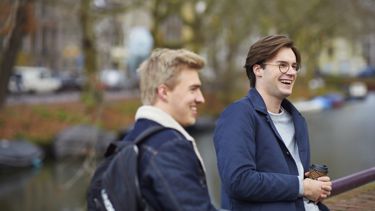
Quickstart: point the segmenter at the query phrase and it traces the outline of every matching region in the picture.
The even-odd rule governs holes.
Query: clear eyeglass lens
[[[262,64],[269,65],[278,66],[280,71],[280,72],[284,74],[288,72],[290,67],[292,67],[293,70],[297,71],[299,70],[299,66],[300,65],[296,64],[291,65],[287,63],[264,63]]]
[[[299,70],[299,66],[297,65],[291,65],[284,63],[280,63],[279,66],[280,71],[283,73],[284,73],[288,72],[290,67],[292,67],[293,70],[297,71]]]
[[[286,73],[289,69],[289,64],[280,63],[279,66],[279,68],[282,73]]]

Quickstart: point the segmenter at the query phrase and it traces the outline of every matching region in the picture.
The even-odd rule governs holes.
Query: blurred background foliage
[[[141,26],[149,30],[153,38],[153,47],[185,48],[195,51],[206,58],[207,66],[202,74],[205,83],[204,87],[209,99],[206,104],[207,108],[217,107],[215,115],[221,111],[222,107],[246,93],[248,84],[243,66],[249,46],[260,37],[271,34],[286,34],[292,38],[302,53],[303,68],[295,87],[295,98],[307,98],[322,92],[308,88],[309,81],[321,75],[322,63],[322,54],[327,54],[328,59],[335,60],[335,55],[340,53],[335,44],[338,39],[343,39],[348,44],[349,58],[353,55],[361,57],[360,64],[350,69],[349,73],[341,74],[339,69],[325,76],[332,85],[338,87],[353,80],[358,67],[369,65],[375,66],[374,40],[375,30],[375,2],[371,0],[277,0],[271,1],[251,0],[79,0],[1,0],[0,5],[0,105],[4,106],[7,95],[7,85],[14,65],[47,66],[55,72],[64,71],[77,71],[85,74],[87,81],[81,95],[83,106],[81,113],[72,115],[67,111],[61,110],[57,114],[52,111],[44,113],[38,110],[39,116],[63,120],[68,123],[92,121],[102,125],[103,113],[107,112],[103,102],[103,91],[96,76],[98,71],[104,68],[114,66],[126,70],[127,51],[129,34],[133,27]],[[5,124],[9,117],[3,112],[0,124]],[[94,118],[86,118],[96,112],[102,112]],[[368,83],[374,83],[374,79],[368,79]],[[129,116],[137,107],[133,106]],[[125,107],[128,102],[121,102]],[[123,116],[121,111],[117,116]],[[125,122],[115,122],[121,125]]]

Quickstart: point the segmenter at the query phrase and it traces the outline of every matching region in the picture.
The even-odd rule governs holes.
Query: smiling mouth
[[[292,81],[290,80],[280,80],[280,82],[286,85],[291,85],[292,83]]]
[[[191,109],[191,111],[195,114],[199,113],[198,112],[198,110],[196,106],[192,106]]]

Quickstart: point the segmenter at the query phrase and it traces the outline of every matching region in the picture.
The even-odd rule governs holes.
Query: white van
[[[12,92],[17,93],[23,92],[32,93],[43,93],[54,92],[58,90],[61,86],[61,82],[59,79],[52,77],[51,71],[44,67],[34,67],[20,66],[16,66],[11,77],[8,85],[8,89]]]
[[[356,81],[354,82],[353,82],[349,85],[348,92],[349,98],[354,99],[365,99],[368,94],[368,90],[367,86],[364,82]]]

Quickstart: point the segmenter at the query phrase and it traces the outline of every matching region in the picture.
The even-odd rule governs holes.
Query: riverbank
[[[94,125],[106,130],[117,133],[121,131],[134,122],[134,115],[137,109],[141,104],[138,97],[125,97],[106,100],[93,110],[88,110],[83,103],[79,101],[75,101],[39,104],[35,103],[31,104],[17,104],[7,105],[0,111],[0,138],[12,140],[17,139],[25,139],[42,146],[48,146],[57,134],[65,128],[73,125],[84,124]],[[199,111],[201,116],[216,116],[221,112],[225,105],[218,100],[215,96],[209,95],[205,95],[206,103],[200,107]]]
[[[141,104],[137,93],[119,93],[112,93],[112,97],[107,98],[99,105],[92,110],[87,109],[84,104],[80,101],[79,93],[69,97],[65,96],[61,97],[60,94],[46,98],[42,96],[14,99],[0,110],[0,139],[25,139],[43,146],[50,145],[55,136],[62,130],[67,127],[79,124],[87,124],[94,125],[106,130],[117,133],[133,123],[136,110]],[[242,90],[237,90],[231,97],[223,96],[221,90],[211,90],[211,94],[205,92],[206,103],[199,108],[200,116],[206,116],[216,118],[228,104],[246,95],[248,88],[244,86]],[[299,83],[295,84],[293,95],[289,98],[293,101],[298,100],[310,99],[314,96],[318,96],[328,92],[340,90],[338,87],[343,87],[355,79],[346,79],[329,78],[325,80],[329,82],[324,88],[313,91],[307,89],[305,83]],[[364,81],[371,87],[375,88],[375,79]],[[68,100],[65,98],[73,98]]]

